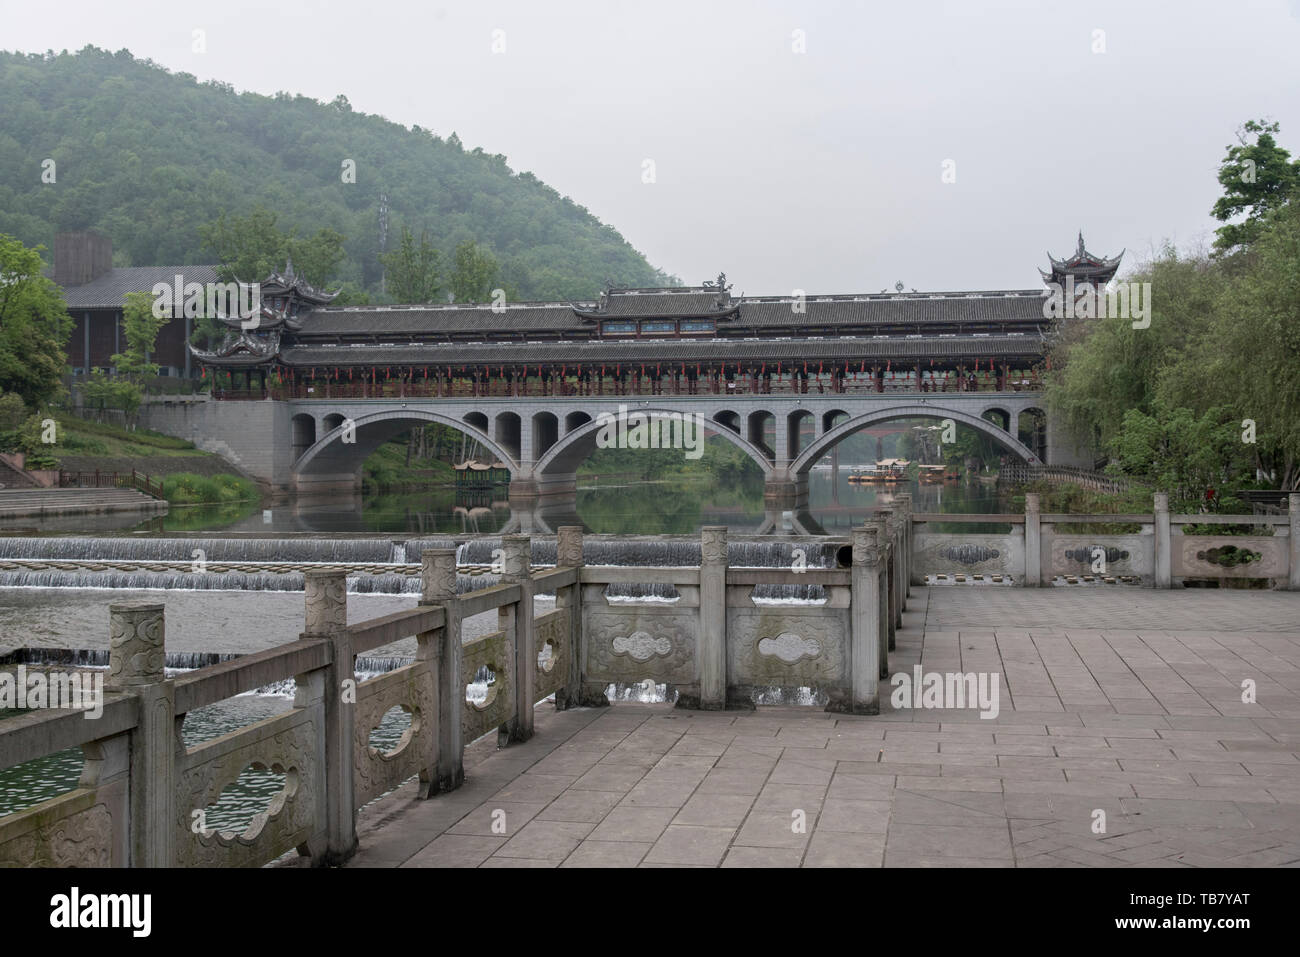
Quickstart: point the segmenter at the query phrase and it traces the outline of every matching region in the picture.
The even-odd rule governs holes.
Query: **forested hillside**
[[[470,239],[490,248],[501,264],[501,275],[518,297],[536,299],[591,298],[607,278],[624,285],[655,285],[669,281],[614,230],[531,174],[511,172],[502,156],[464,148],[453,132],[443,138],[419,127],[408,130],[379,116],[354,112],[342,94],[330,105],[286,92],[267,97],[162,69],[151,62],[90,47],[71,55],[0,53],[0,232],[50,247],[56,231],[94,229],[112,238],[116,265],[180,264],[216,261],[199,232],[221,214],[246,215],[259,205],[278,214],[278,226],[305,236],[325,227],[344,235],[344,259],[333,278],[376,290],[379,282],[379,209],[381,192],[389,198],[388,250],[396,249],[405,226],[418,236],[425,231],[447,262],[458,244]],[[355,160],[355,183],[344,182],[344,160]]]

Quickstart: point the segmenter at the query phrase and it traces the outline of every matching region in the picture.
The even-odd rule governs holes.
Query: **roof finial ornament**
[[[292,282],[295,277],[294,270],[290,254],[287,257],[284,275],[286,279]]]
[[[707,289],[715,289],[720,292],[729,292],[731,287],[726,281],[725,272],[720,272],[715,280],[711,281],[706,279],[703,283],[703,287]]]
[[[1085,245],[1082,232],[1080,229],[1078,236],[1077,254],[1081,259],[1085,254]]]
[[[897,293],[902,293],[904,289],[904,283],[900,280],[898,280],[895,285],[895,289]]]

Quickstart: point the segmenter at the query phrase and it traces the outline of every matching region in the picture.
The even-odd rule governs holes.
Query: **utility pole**
[[[386,251],[386,243],[388,227],[388,198],[385,192],[381,192],[379,203],[379,248],[381,268],[381,295],[386,295],[386,267],[383,262],[382,256]]]

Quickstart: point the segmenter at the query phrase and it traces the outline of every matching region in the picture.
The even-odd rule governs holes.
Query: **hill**
[[[454,132],[444,139],[418,126],[409,130],[382,117],[353,111],[343,95],[328,105],[302,95],[238,93],[230,85],[170,72],[125,50],[113,53],[89,46],[76,54],[0,53],[0,232],[52,248],[56,231],[94,229],[112,237],[116,266],[215,262],[212,249],[204,249],[197,230],[223,213],[246,214],[259,204],[279,214],[278,226],[306,235],[326,226],[345,236],[345,260],[335,279],[378,289],[380,196],[386,193],[389,210],[388,249],[394,249],[405,225],[418,237],[425,228],[447,262],[456,244],[468,238],[490,246],[502,264],[502,274],[524,299],[592,298],[608,278],[625,287],[672,283],[614,230],[531,174],[511,171],[503,156],[465,149]],[[355,160],[355,183],[343,183],[343,160]],[[53,158],[55,183],[42,183],[43,162]]]

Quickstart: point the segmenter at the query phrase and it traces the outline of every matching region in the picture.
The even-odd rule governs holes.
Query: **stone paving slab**
[[[429,801],[416,801],[413,781],[371,804],[359,814],[360,850],[349,866],[462,867],[1209,867],[1300,866],[1300,594],[1201,590],[963,588],[914,586],[890,671],[997,672],[1001,684],[998,717],[982,719],[978,709],[894,708],[889,682],[882,682],[880,716],[847,716],[796,708],[707,713],[634,703],[558,713],[541,706],[533,740],[497,752],[493,734],[467,748],[465,786]],[[1255,682],[1256,701],[1242,702],[1243,681]]]

